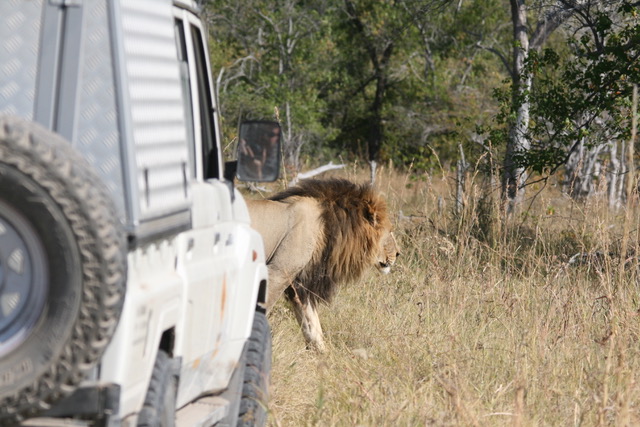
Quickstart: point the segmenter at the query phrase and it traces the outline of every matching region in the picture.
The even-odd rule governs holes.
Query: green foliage
[[[323,2],[281,2],[256,0],[245,2],[241,5],[227,0],[212,0],[207,5],[210,34],[212,41],[211,61],[215,76],[220,76],[219,93],[225,135],[230,139],[235,138],[237,122],[244,119],[267,118],[280,120],[294,138],[304,135],[307,140],[318,141],[331,136],[333,130],[321,124],[327,106],[320,97],[321,88],[331,73],[330,63],[334,48],[323,23]]]
[[[579,140],[591,146],[629,135],[628,111],[631,83],[639,81],[638,48],[640,37],[637,9],[626,5],[618,10],[584,10],[586,29],[574,31],[572,37],[557,35],[542,51],[530,50],[523,78],[533,78],[532,91],[516,92],[507,69],[514,46],[508,3],[504,0],[474,0],[458,3],[443,1],[417,2],[406,0],[313,0],[303,1],[247,0],[241,6],[230,0],[212,0],[207,3],[212,49],[211,53],[213,74],[220,79],[219,94],[225,135],[229,141],[235,136],[238,121],[247,118],[275,118],[281,120],[290,139],[302,142],[302,156],[353,156],[365,158],[377,121],[383,136],[378,159],[412,167],[416,173],[455,164],[459,156],[458,144],[463,143],[469,162],[473,163],[487,150],[471,142],[472,136],[480,132],[498,153],[505,148],[519,106],[529,102],[531,115],[526,135],[531,144],[531,151],[515,153],[515,162],[538,173],[557,171]]]
[[[628,138],[630,130],[629,111],[632,82],[640,82],[640,69],[637,46],[640,42],[640,27],[636,8],[626,6],[618,9],[616,17],[605,11],[593,12],[591,18],[592,28],[567,39],[572,55],[560,55],[556,49],[548,48],[541,51],[531,50],[526,62],[524,78],[529,77],[533,79],[533,90],[515,99],[509,97],[513,90],[510,86],[494,92],[495,99],[502,104],[501,112],[496,116],[496,124],[507,126],[514,121],[516,109],[525,102],[530,104],[530,119],[527,136],[531,144],[530,151],[515,153],[514,158],[517,164],[537,173],[553,173],[566,162],[570,154],[581,141],[588,147],[623,138]],[[499,133],[501,143],[505,140],[505,134]],[[613,17],[617,23],[613,26]]]
[[[446,1],[416,2],[406,0],[384,1],[360,0],[352,2],[365,30],[356,28],[343,0],[313,0],[304,2],[251,0],[239,5],[229,0],[212,0],[206,4],[212,45],[211,54],[213,75],[220,78],[219,98],[226,140],[235,138],[238,121],[247,118],[279,118],[285,126],[290,126],[292,137],[304,141],[303,156],[345,156],[367,157],[376,91],[374,59],[381,60],[386,45],[394,43],[382,82],[386,84],[379,111],[383,135],[379,160],[393,160],[394,164],[412,166],[418,173],[443,164],[454,164],[459,154],[456,146],[474,131],[476,124],[486,122],[495,104],[489,96],[492,89],[504,77],[495,55],[476,46],[487,34],[491,34],[493,43],[505,36],[502,23],[509,16],[503,0],[465,2],[459,7]]]

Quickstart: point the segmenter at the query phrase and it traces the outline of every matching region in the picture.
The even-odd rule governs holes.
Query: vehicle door
[[[236,246],[238,242],[234,233],[233,213],[230,188],[222,181],[222,162],[219,144],[218,121],[210,78],[210,73],[205,31],[199,19],[188,11],[180,8],[174,8],[176,39],[178,48],[188,127],[187,134],[191,141],[189,159],[191,165],[192,217],[193,229],[181,235],[179,246],[178,273],[185,278],[184,318],[176,334],[176,355],[182,357],[183,362],[178,393],[178,407],[204,392],[223,389],[227,384],[233,369],[233,363],[224,363],[238,359],[241,350],[228,345],[228,316],[225,312],[230,294],[235,288],[238,277]]]

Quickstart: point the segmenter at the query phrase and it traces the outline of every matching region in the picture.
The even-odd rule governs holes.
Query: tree
[[[634,73],[632,69],[637,62],[637,51],[632,48],[638,26],[634,23],[627,23],[622,30],[613,25],[613,20],[625,9],[632,15],[633,5],[624,1],[559,1],[540,10],[535,30],[530,37],[527,31],[528,10],[524,0],[510,0],[515,44],[512,66],[509,71],[511,82],[511,97],[498,90],[498,97],[504,107],[497,121],[507,126],[503,133],[494,130],[493,137],[506,140],[503,188],[509,211],[523,198],[528,170],[537,173],[552,173],[565,164],[586,144],[587,148],[598,142],[588,137],[608,135],[610,143],[612,135],[611,119],[619,114],[619,104],[621,97],[628,99],[629,85],[625,89],[621,87],[619,78],[627,79]],[[551,34],[562,25],[575,32],[568,39],[569,53],[563,55],[552,49],[541,49]],[[582,163],[581,171],[592,173],[595,163]],[[606,124],[606,131],[596,132],[603,119]],[[588,186],[588,179],[581,182],[581,188]],[[561,71],[559,64],[565,64]],[[600,147],[597,152],[605,152]]]
[[[368,145],[368,158],[371,168],[371,182],[375,179],[376,164],[384,136],[383,121],[383,110],[386,93],[391,83],[391,59],[395,49],[403,34],[405,27],[399,17],[403,10],[398,8],[396,2],[381,2],[374,0],[362,0],[357,2],[353,0],[344,0],[347,22],[352,26],[353,32],[360,44],[360,48],[366,52],[371,66],[370,71],[362,77],[362,91],[370,84],[374,86],[373,95],[370,100],[369,110],[367,119],[368,123],[367,141]]]
[[[212,43],[212,63],[219,85],[224,130],[233,139],[239,119],[275,117],[282,121],[290,165],[298,170],[297,158],[303,154],[319,160],[319,155],[335,156],[337,151],[363,157],[372,162],[389,159],[422,173],[437,164],[454,165],[459,155],[458,144],[462,141],[470,163],[488,148],[472,141],[476,123],[481,125],[494,115],[497,120],[490,134],[492,147],[500,147],[498,155],[504,157],[503,192],[511,207],[523,196],[527,173],[558,169],[551,164],[579,151],[587,154],[597,132],[597,125],[586,129],[579,120],[596,122],[581,114],[579,100],[590,99],[586,89],[570,89],[570,80],[589,81],[581,76],[593,60],[579,50],[583,35],[593,38],[597,53],[615,44],[597,28],[606,28],[606,19],[594,13],[600,11],[612,18],[608,33],[622,34],[615,5],[626,4],[621,0],[600,1],[592,0],[467,0],[459,3],[446,0],[307,0],[303,1],[247,0],[241,5],[230,0],[210,0],[207,5]],[[575,137],[563,123],[566,118],[573,128],[591,132],[580,137],[584,151],[560,142]],[[498,102],[489,95],[506,73],[509,89],[496,91]],[[616,138],[609,123],[611,117],[598,117],[611,142]],[[566,58],[582,57],[586,61],[574,60],[575,71],[560,69]]]
[[[556,29],[577,11],[580,6],[571,0],[561,0],[541,10],[533,32],[530,37],[528,22],[529,9],[526,0],[510,0],[514,44],[512,62],[509,73],[512,82],[511,103],[511,111],[504,163],[503,193],[508,202],[508,211],[512,211],[515,205],[519,203],[524,196],[524,185],[527,179],[526,168],[517,159],[529,152],[531,143],[529,136],[530,104],[530,94],[532,87],[532,75],[525,70],[531,51],[538,51]]]
[[[529,149],[511,156],[519,168],[526,168],[540,174],[551,174],[568,163],[576,170],[583,170],[587,175],[575,175],[571,180],[579,184],[575,194],[580,195],[588,193],[592,173],[599,154],[606,152],[615,153],[614,141],[627,140],[630,130],[629,110],[632,84],[640,79],[639,49],[640,41],[640,23],[637,10],[630,2],[585,3],[582,8],[576,10],[572,27],[574,31],[568,42],[572,55],[564,61],[553,48],[530,54],[525,63],[522,75],[536,82],[527,97],[531,115],[525,136],[531,143]],[[583,167],[575,168],[575,156],[590,149],[591,156],[579,156],[584,160]]]
[[[444,10],[451,2],[444,0],[397,0],[384,2],[369,0],[344,0],[344,7],[333,28],[333,36],[341,56],[334,85],[326,92],[334,111],[332,121],[342,131],[335,142],[337,146],[348,147],[367,158],[372,168],[372,180],[375,175],[375,166],[378,161],[391,158],[402,164],[425,166],[433,150],[428,143],[435,138],[448,139],[454,132],[456,118],[461,106],[471,105],[467,101],[455,106],[450,100],[456,97],[449,85],[457,86],[450,76],[458,74],[458,63],[451,69],[436,69],[436,60],[449,56],[446,51],[451,49],[451,35],[444,32],[447,26],[453,28],[452,19],[444,19]],[[473,67],[469,60],[465,65],[465,77]],[[456,141],[450,140],[451,145],[456,153]],[[465,56],[466,52],[458,51],[454,55]]]
[[[330,70],[331,46],[322,30],[327,27],[323,21],[327,5],[321,0],[301,3],[293,0],[273,1],[249,0],[241,4],[225,0],[215,0],[207,3],[210,33],[215,45],[212,55],[213,67],[216,71],[223,118],[234,124],[243,119],[268,117],[278,119],[283,127],[283,143],[286,165],[295,173],[300,168],[299,159],[302,145],[311,141],[322,141],[333,131],[321,123],[325,108],[318,96],[322,80],[326,78],[326,70]],[[237,127],[226,126],[232,138]]]

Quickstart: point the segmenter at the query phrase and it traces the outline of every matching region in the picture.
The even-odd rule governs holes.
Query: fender
[[[172,265],[175,255],[175,246],[168,241],[157,244],[153,244],[129,254],[129,265],[137,268],[129,270],[128,284],[129,288],[126,298],[120,323],[112,340],[105,353],[100,370],[100,381],[120,384],[122,389],[120,400],[121,413],[123,416],[138,411],[143,404],[145,393],[140,391],[147,388],[160,341],[163,332],[176,326],[179,320],[184,286],[183,280],[171,269],[163,266]]]

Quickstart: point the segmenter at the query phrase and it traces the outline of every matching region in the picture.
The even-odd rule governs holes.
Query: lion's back
[[[285,262],[294,263],[303,254],[316,251],[317,247],[324,244],[324,232],[321,221],[321,209],[317,201],[309,198],[292,197],[286,202],[267,200],[247,200],[247,205],[251,219],[252,227],[257,230],[263,239],[267,261],[270,262],[278,252],[281,264]],[[295,266],[282,265],[280,267],[290,270]]]

